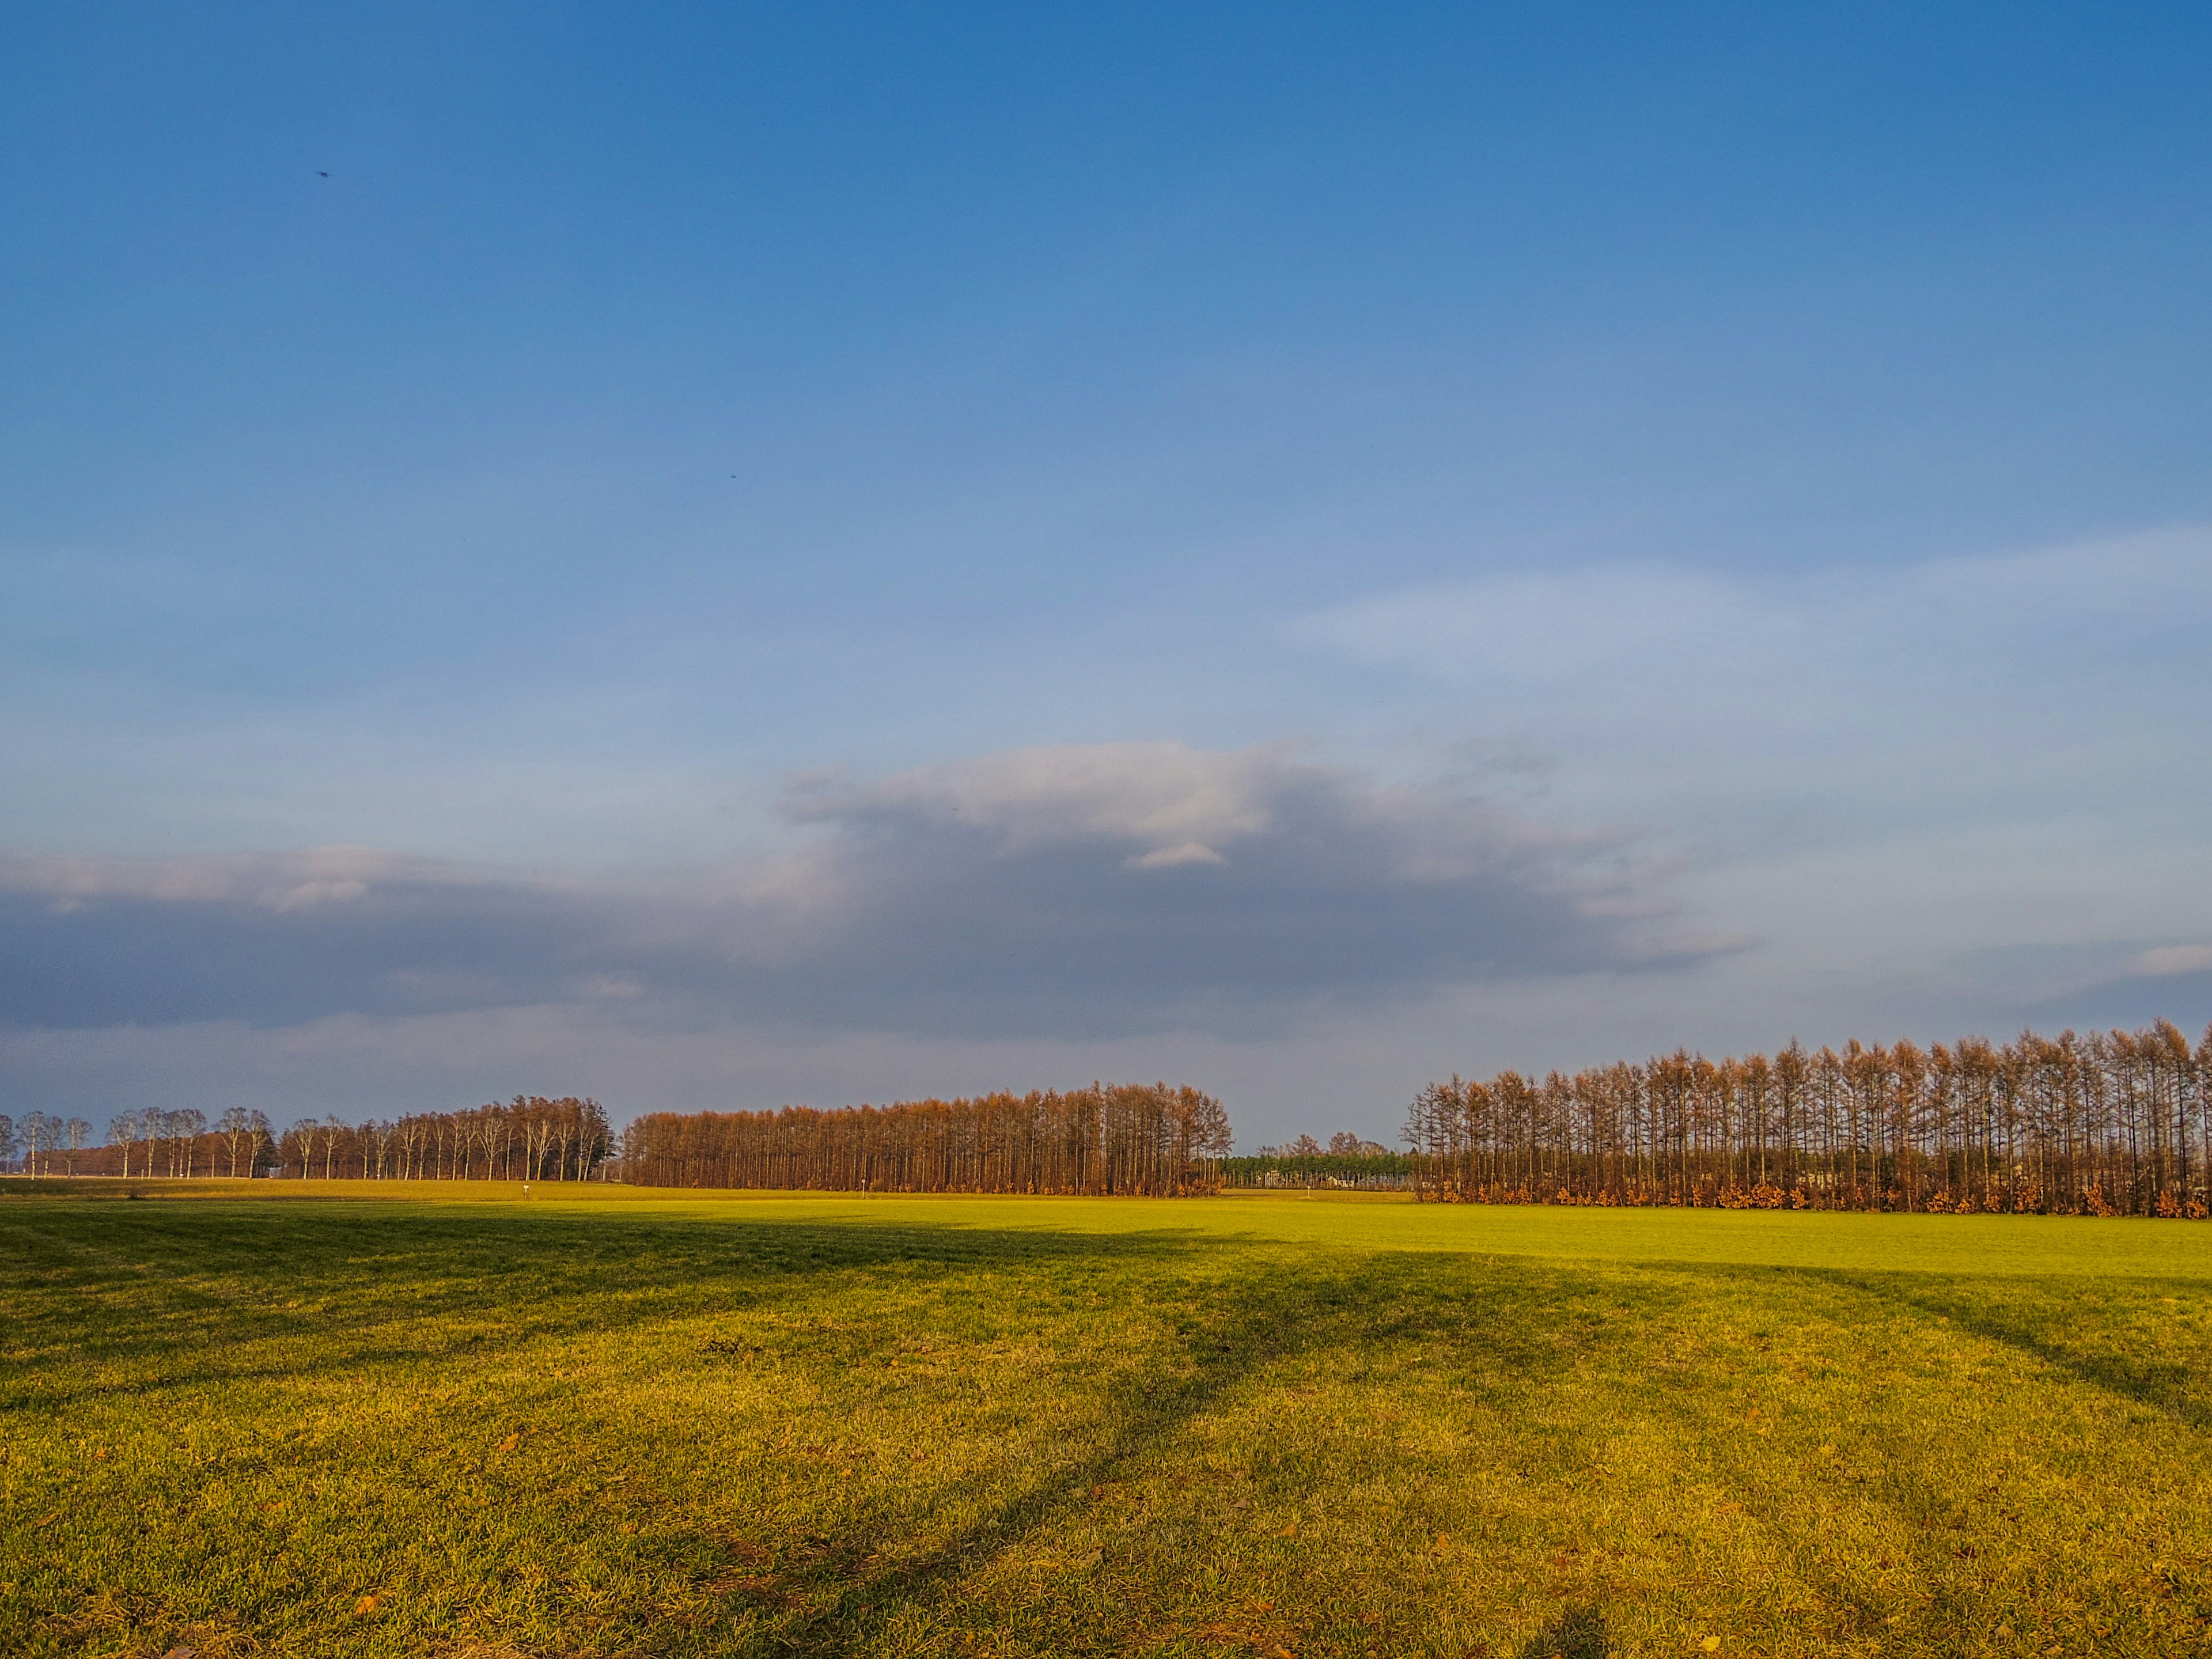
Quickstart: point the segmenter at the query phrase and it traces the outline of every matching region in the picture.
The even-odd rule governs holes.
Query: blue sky
[[[2212,1014],[2206,625],[2212,621],[2212,24],[2201,8],[1350,9],[358,9],[24,7],[0,27],[0,1097],[97,1115],[147,1097],[367,1113],[572,1087],[628,1110],[849,1099],[1164,1073],[1221,1092],[1246,1142],[1342,1126],[1386,1137],[1426,1076],[1641,1054]]]

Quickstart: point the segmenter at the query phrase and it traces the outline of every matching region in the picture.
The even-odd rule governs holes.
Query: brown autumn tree
[[[1775,1055],[1711,1060],[1685,1052],[1531,1082],[1510,1070],[1486,1083],[1452,1079],[1424,1087],[1409,1107],[1404,1137],[1414,1152],[1409,1184],[1422,1199],[1443,1201],[1535,1202],[2205,1217],[2212,1200],[2212,1028],[2194,1048],[2169,1021],[2139,1030],[2021,1036],[2004,1046],[1975,1036],[1924,1050],[1911,1042],[1808,1053],[1795,1041]]]

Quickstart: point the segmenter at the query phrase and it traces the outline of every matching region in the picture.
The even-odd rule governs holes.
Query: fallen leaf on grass
[[[362,1595],[357,1601],[354,1608],[356,1617],[365,1616],[374,1612],[379,1605],[379,1597],[373,1594]]]
[[[509,1435],[498,1443],[497,1449],[501,1452],[507,1452],[514,1449],[519,1444],[520,1436],[517,1433]]]
[[[1722,1646],[1722,1638],[1717,1635],[1707,1635],[1701,1639],[1699,1645],[1704,1651],[1710,1653],[1717,1651]]]

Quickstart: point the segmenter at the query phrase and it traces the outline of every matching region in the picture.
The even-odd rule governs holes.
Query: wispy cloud
[[[2156,947],[2142,952],[2131,964],[2135,973],[2145,977],[2160,978],[2194,974],[2212,970],[2212,945],[2188,945]]]
[[[1376,595],[1290,624],[1292,643],[1462,686],[1510,684],[1597,702],[1623,713],[1701,701],[1707,693],[1758,694],[1743,709],[1797,712],[1845,687],[1891,703],[1936,683],[1988,672],[2012,680],[2139,675],[2144,660],[2112,651],[2116,643],[2172,647],[2212,615],[2212,526],[2188,527],[2020,554],[1758,576],[1730,575],[1681,565],[1604,562]]]
[[[2212,801],[2202,769],[2176,764],[2200,743],[2201,711],[2212,692],[2212,526],[2187,527],[2033,552],[1838,569],[1728,574],[1662,563],[1592,564],[1377,595],[1296,622],[1289,641],[1420,688],[1453,698],[1473,732],[1502,734],[1556,761],[1545,787],[1579,813],[1622,811],[1681,836],[1744,848],[1761,831],[1892,836],[1916,827],[2063,821],[2104,812],[2124,836],[2196,816]]]

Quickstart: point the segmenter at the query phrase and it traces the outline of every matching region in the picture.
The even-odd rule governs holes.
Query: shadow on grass
[[[1601,1613],[1593,1607],[1579,1607],[1568,1610],[1516,1649],[1514,1659],[1609,1659],[1613,1650],[1607,1624]]]
[[[2007,1285],[2007,1305],[1998,1307],[1974,1295],[1966,1285],[1938,1288],[1923,1274],[1881,1274],[1818,1270],[1813,1275],[1861,1292],[1888,1306],[1936,1320],[1947,1320],[1959,1330],[2039,1361],[2101,1390],[2166,1415],[2198,1432],[2212,1428],[2212,1402],[2201,1395],[2207,1373],[2201,1359],[2154,1358],[2118,1349],[2101,1351],[2080,1346],[2075,1334],[2084,1328],[2084,1313],[2104,1313],[2109,1305],[2093,1283],[2086,1288],[2066,1287],[2070,1296],[2046,1291],[2040,1309],[2028,1300],[2032,1293],[2015,1285]],[[2153,1291],[2156,1281],[2130,1281],[2130,1290]],[[2202,1286],[2192,1282],[2177,1288],[2200,1294]]]
[[[1996,1344],[2198,1431],[2212,1423],[2212,1410],[2188,1392],[2212,1372],[2202,1361],[2150,1359],[2136,1353],[2085,1347],[2083,1339],[2100,1331],[2118,1343],[2126,1334],[2111,1318],[2109,1293],[2091,1279],[2047,1287],[2013,1276],[1993,1280],[1799,1266],[1637,1264],[1635,1268],[1717,1285],[1765,1287],[1783,1318],[1816,1312],[1849,1329],[1868,1302],[1925,1330],[1947,1321],[1950,1331]],[[1970,1624],[1985,1607],[1972,1553],[1957,1557],[1929,1529],[1955,1520],[1960,1494],[1878,1455],[1856,1467],[1872,1480],[1855,1493],[1856,1502],[1886,1506],[1905,1536],[1922,1541],[1902,1546],[1928,1583],[1929,1607]],[[1813,1547],[1799,1554],[1792,1569],[1858,1638],[1876,1637],[1906,1605],[1873,1576],[1826,1549]],[[1704,1474],[1777,1537],[1814,1544],[1793,1507],[1792,1486],[1767,1478],[1760,1460],[1728,1456],[1723,1444],[1705,1455]],[[1677,1444],[1689,1450],[1708,1444],[1714,1431],[1711,1392],[1659,1390],[1645,1397],[1642,1407],[1673,1420]],[[1816,1310],[1807,1304],[1807,1292],[1839,1292],[1838,1301]],[[2130,1280],[2130,1291],[2155,1291],[2156,1281]],[[2200,1292],[2202,1285],[2189,1280],[2170,1288]]]
[[[1013,1304],[1031,1293],[1030,1318],[1070,1286],[1152,1306],[1161,1357],[1100,1383],[1088,1443],[999,1497],[921,1553],[894,1564],[870,1556],[888,1536],[875,1516],[852,1521],[762,1577],[765,1618],[727,1651],[827,1654],[854,1651],[902,1608],[946,1621],[975,1570],[1090,1506],[1086,1493],[1172,1443],[1274,1367],[1309,1360],[1438,1364],[1423,1376],[1512,1412],[1515,1458],[1547,1480],[1578,1476],[1595,1438],[1546,1429],[1537,1402],[1595,1356],[1607,1387],[1626,1316],[1638,1346],[1724,1285],[1760,1286],[1756,1301],[1778,1322],[1802,1314],[1809,1287],[1830,1287],[1829,1318],[1864,1316],[1863,1297],[2013,1347],[2201,1427],[2203,1408],[2187,1395],[2188,1369],[2067,1345],[2090,1291],[2032,1292],[2008,1280],[2005,1296],[1923,1274],[1691,1263],[1571,1262],[1410,1252],[1349,1259],[1172,1230],[1117,1235],[850,1218],[718,1218],[282,1205],[42,1206],[0,1216],[0,1289],[11,1308],[0,1377],[8,1406],[52,1404],[103,1390],[332,1375],[514,1351],[572,1335],[620,1336],[666,1324],[715,1353],[717,1314],[815,1312],[822,1293],[864,1286],[888,1292],[861,1314],[896,1313],[963,1277],[997,1278],[935,1305]],[[1717,1442],[1711,1468],[1763,1523],[1807,1552],[1795,1571],[1868,1632],[1891,1604],[1826,1554],[1751,1456],[1732,1462]],[[827,1375],[860,1364],[897,1333],[896,1320],[859,1316],[808,1328],[791,1351]],[[1711,1380],[1682,1376],[1683,1387],[1613,1396],[1620,1408],[1678,1417],[1686,1448],[1711,1437]],[[1609,1655],[1612,1639],[1601,1609],[1568,1610],[1516,1651],[1517,1659]],[[81,1361],[143,1370],[149,1377],[89,1379]]]
[[[865,1528],[763,1582],[765,1604],[805,1609],[774,1620],[729,1651],[745,1654],[845,1654],[864,1644],[867,1633],[905,1607],[943,1607],[967,1574],[1087,1505],[1089,1492],[1175,1438],[1243,1385],[1281,1364],[1334,1349],[1355,1350],[1425,1336],[1452,1340],[1474,1372],[1510,1371],[1520,1387],[1551,1386],[1577,1364],[1591,1335],[1563,1322],[1547,1328],[1500,1313],[1607,1294],[1589,1274],[1551,1267],[1492,1286],[1487,1301],[1438,1292],[1464,1289],[1470,1266],[1465,1257],[1397,1255],[1344,1265],[1241,1272],[1210,1289],[1207,1319],[1182,1332],[1182,1342],[1168,1359],[1122,1385],[1104,1407],[1099,1444],[1024,1486],[916,1559],[869,1571]],[[1603,1621],[1593,1610],[1565,1616],[1547,1632],[1557,1641],[1527,1651],[1574,1658],[1609,1653]]]
[[[551,1340],[808,1303],[827,1276],[897,1269],[923,1285],[960,1273],[1013,1271],[1088,1261],[1123,1267],[1185,1261],[1211,1243],[1171,1231],[1117,1234],[769,1219],[696,1223],[599,1214],[575,1218],[494,1211],[455,1217],[413,1211],[112,1206],[16,1211],[0,1218],[0,1290],[11,1304],[11,1340],[0,1360],[0,1409],[51,1409],[122,1387],[129,1392],[341,1374],[463,1354],[477,1358]],[[58,1352],[75,1364],[123,1368],[128,1382],[68,1380],[52,1362]]]
[[[1782,1285],[1793,1279],[1842,1289],[1922,1319],[1948,1322],[1960,1331],[2046,1364],[2100,1389],[2169,1416],[2195,1431],[2212,1430],[2212,1399],[2205,1396],[2212,1370],[2212,1350],[2178,1358],[2153,1357],[2117,1346],[2102,1351],[2081,1345],[2080,1333],[2108,1325],[2112,1300],[2109,1285],[2094,1278],[2067,1279],[2056,1284],[2012,1275],[1987,1279],[1916,1271],[1886,1272],[1802,1265],[1714,1264],[1684,1261],[1620,1263],[1626,1271],[1680,1275],[1741,1284]],[[2202,1300],[2205,1287],[2200,1279],[2130,1279],[2125,1284],[2130,1295],[2172,1291],[2171,1300]]]
[[[859,1632],[902,1606],[937,1600],[971,1568],[1010,1548],[1059,1516],[1076,1509],[1089,1488],[1109,1480],[1117,1468],[1175,1433],[1250,1374],[1306,1347],[1318,1329],[1310,1317],[1310,1283],[1267,1274],[1231,1282],[1218,1292],[1228,1336],[1208,1344],[1188,1376],[1173,1378],[1154,1371],[1138,1381],[1109,1407],[1114,1426],[1103,1446],[1032,1483],[920,1558],[842,1584],[824,1585],[817,1574],[804,1573],[793,1591],[831,1592],[831,1601],[811,1613],[778,1621],[743,1651],[828,1655],[849,1652]]]
[[[1127,1371],[1101,1367],[1091,1430],[1047,1470],[1031,1469],[921,1554],[892,1564],[871,1556],[888,1539],[879,1515],[841,1523],[784,1557],[781,1570],[724,1573],[763,1620],[714,1651],[830,1654],[854,1651],[902,1607],[951,1620],[964,1579],[980,1565],[1091,1504],[1088,1492],[1174,1441],[1250,1381],[1285,1361],[1336,1352],[1362,1368],[1381,1355],[1432,1350],[1465,1392],[1552,1387],[1584,1359],[1620,1297],[1603,1270],[1408,1253],[1344,1260],[1172,1231],[1117,1234],[796,1218],[737,1220],[263,1206],[116,1206],[0,1217],[0,1286],[33,1316],[0,1364],[10,1406],[259,1378],[331,1380],[386,1364],[402,1369],[451,1353],[477,1358],[572,1334],[617,1338],[671,1324],[712,1364],[729,1326],[732,1356],[755,1351],[717,1314],[809,1314],[856,1285],[886,1292],[880,1301],[801,1328],[794,1351],[827,1372],[857,1365],[898,1330],[883,1308],[934,1310],[1023,1306],[1040,1321],[1069,1292],[1148,1308],[1146,1346]],[[1590,1654],[1589,1619],[1557,1627]],[[1548,1464],[1571,1468],[1577,1452],[1563,1446]],[[711,1555],[706,1533],[683,1539]],[[940,1323],[938,1341],[963,1340]]]

